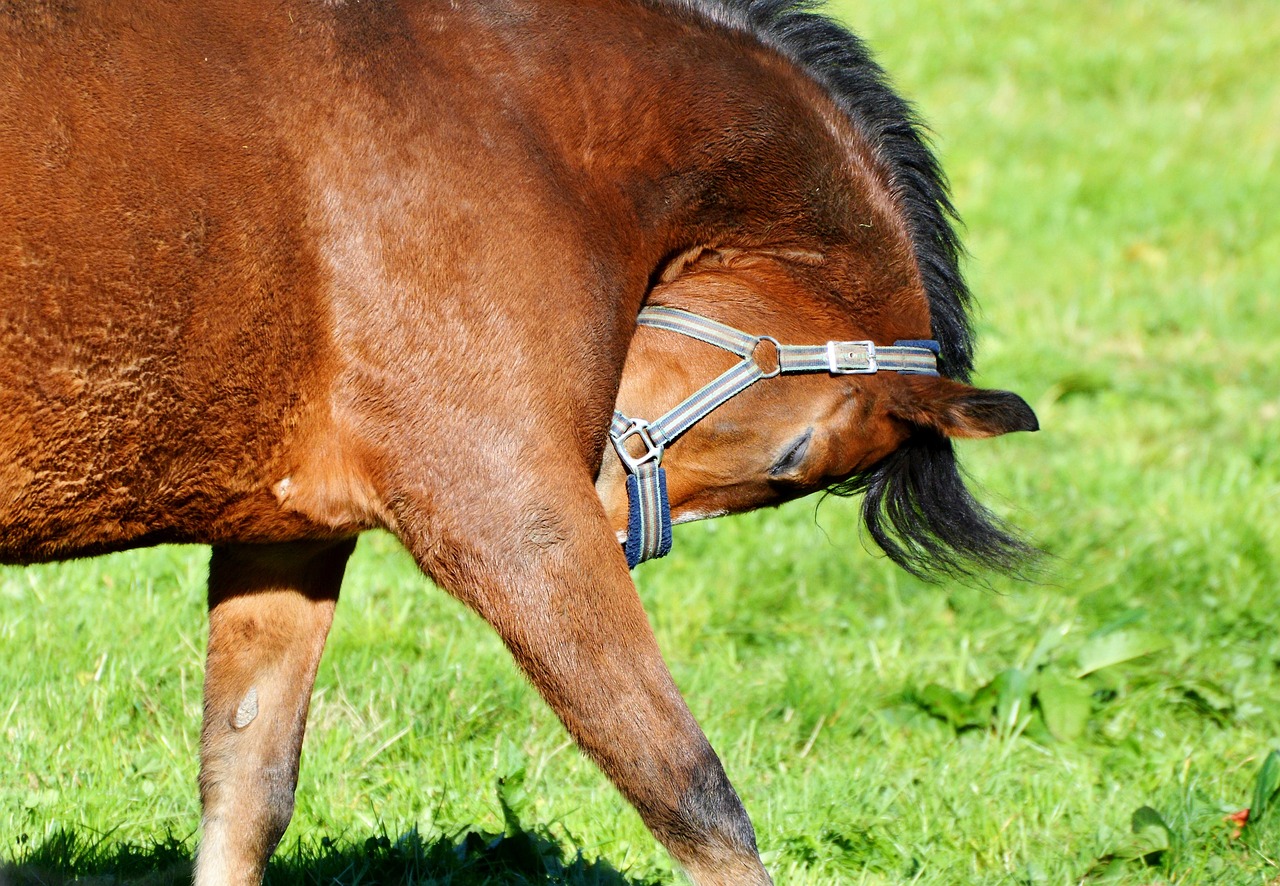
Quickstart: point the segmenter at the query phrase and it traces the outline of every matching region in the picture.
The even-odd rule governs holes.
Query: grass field
[[[777,511],[678,528],[675,553],[636,576],[670,666],[751,812],[778,883],[1067,884],[1087,879],[1127,884],[1280,883],[1280,756],[1280,670],[1280,223],[1280,19],[1273,0],[958,3],[849,1],[835,7],[864,35],[931,125],[968,227],[969,276],[981,303],[981,382],[1022,392],[1038,411],[1044,432],[964,445],[962,456],[989,500],[1050,552],[1040,584],[992,579],[990,588],[919,584],[864,548],[854,501],[803,501]],[[666,884],[677,875],[635,814],[576,751],[486,626],[425,581],[388,536],[367,536],[355,556],[316,691],[295,816],[269,882]],[[189,862],[198,815],[195,782],[204,622],[202,549],[162,549],[87,562],[0,572],[0,882],[57,882],[69,872],[166,883]],[[1253,819],[1238,837],[1225,817],[1248,807]]]

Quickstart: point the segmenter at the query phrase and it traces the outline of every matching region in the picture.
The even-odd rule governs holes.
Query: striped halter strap
[[[652,306],[641,310],[637,324],[683,334],[743,357],[741,361],[656,420],[630,418],[615,410],[610,430],[611,439],[627,473],[626,485],[629,505],[628,533],[624,548],[629,567],[667,554],[671,546],[671,518],[665,472],[660,464],[666,447],[709,413],[757,381],[791,373],[873,374],[879,371],[937,375],[938,342],[930,340],[897,341],[894,345],[877,347],[872,341],[833,341],[820,345],[783,345],[771,336],[749,334],[713,320],[675,308]]]

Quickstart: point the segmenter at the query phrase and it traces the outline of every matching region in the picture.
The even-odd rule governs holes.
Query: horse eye
[[[797,470],[803,462],[813,436],[813,428],[809,428],[800,437],[795,440],[769,470],[771,476],[781,476]]]

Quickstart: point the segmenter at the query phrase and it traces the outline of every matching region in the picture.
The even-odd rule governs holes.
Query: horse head
[[[849,372],[836,366],[784,375],[779,371],[781,350],[841,343],[870,344],[867,354],[885,353],[903,342],[938,349],[932,341],[928,299],[909,262],[899,264],[908,271],[882,291],[867,295],[865,276],[885,278],[884,269],[868,269],[875,256],[854,246],[836,250],[700,248],[681,256],[665,269],[647,302],[650,307],[668,308],[739,330],[759,342],[746,359],[761,366],[760,380],[724,398],[662,451],[671,522],[686,522],[774,505],[820,490],[864,491],[879,474],[888,473],[896,453],[920,450],[950,453],[949,439],[990,437],[1039,428],[1035,414],[1020,396],[1008,391],[977,388],[926,367],[909,371],[876,371],[876,362]],[[640,325],[636,331],[624,370],[617,404],[619,415],[654,418],[674,409],[743,360],[725,347],[658,325]],[[624,462],[617,452],[608,451],[596,485],[620,540],[627,537],[629,506]],[[898,521],[896,528],[912,545],[925,546],[943,539],[961,559],[984,560],[983,551],[950,540],[957,532]],[[1001,533],[980,507],[969,507],[963,517],[981,531]],[[834,292],[861,291],[861,311]],[[884,548],[893,556],[905,549],[890,538]],[[896,556],[909,570],[918,568],[910,557]],[[1016,540],[1006,535],[1005,552],[1013,554]],[[874,512],[867,517],[873,531],[880,528]]]

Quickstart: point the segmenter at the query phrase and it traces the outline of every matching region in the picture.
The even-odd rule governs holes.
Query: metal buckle
[[[826,346],[829,372],[833,375],[858,374],[874,374],[878,371],[876,353],[876,347],[872,341],[828,342]],[[850,348],[864,348],[864,353],[860,354]]]
[[[655,442],[650,433],[650,423],[643,419],[633,418],[627,428],[617,435],[609,434],[620,458],[630,473],[634,473],[643,465],[652,461],[655,465],[660,464],[665,447]],[[635,436],[645,447],[645,451],[638,456],[632,456],[626,447],[626,442]]]

